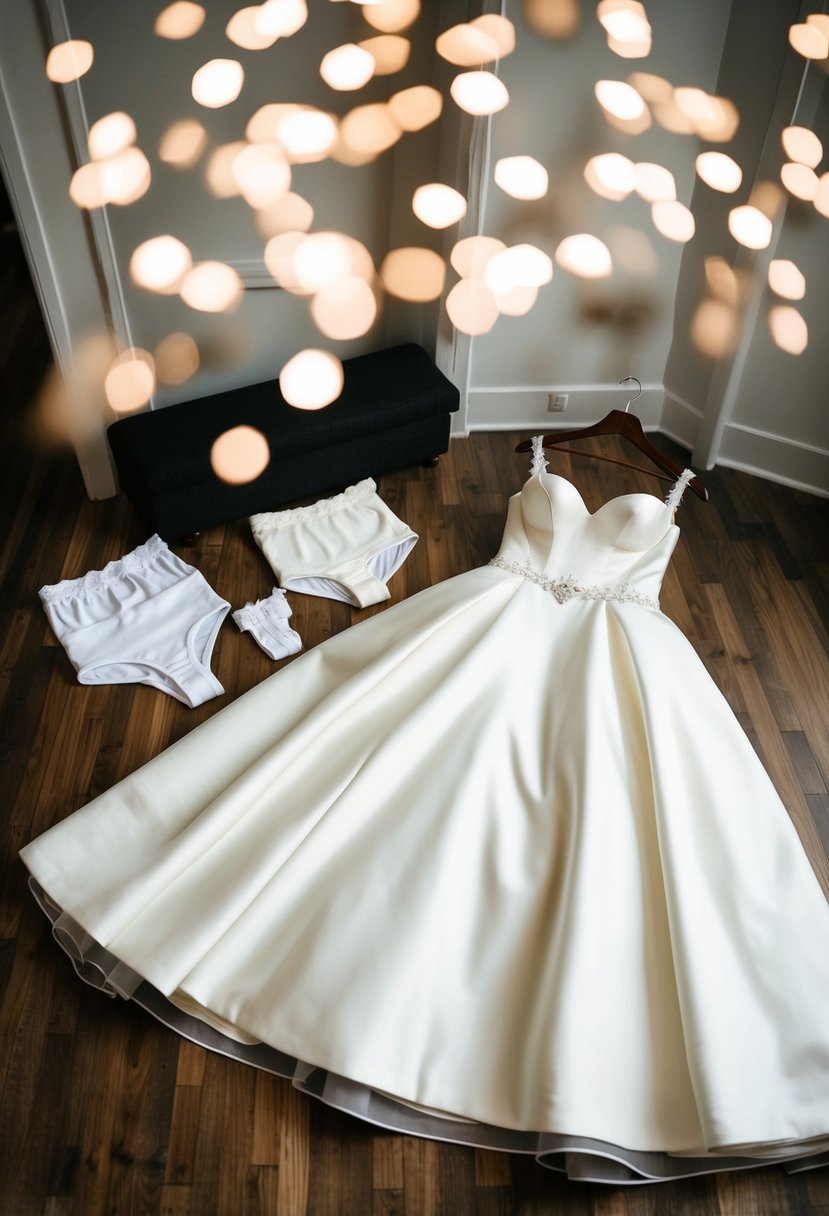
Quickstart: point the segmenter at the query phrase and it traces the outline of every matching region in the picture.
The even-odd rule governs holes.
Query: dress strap
[[[543,440],[543,435],[536,435],[532,437],[532,461],[531,465],[530,476],[535,476],[540,473],[547,471],[548,463],[544,453]]]
[[[694,471],[689,468],[685,468],[669,492],[665,499],[665,503],[669,508],[674,509],[680,504],[685,489],[690,482],[695,476]]]

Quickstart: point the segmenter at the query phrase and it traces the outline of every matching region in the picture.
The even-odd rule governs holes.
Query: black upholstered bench
[[[358,480],[435,458],[448,448],[450,413],[458,409],[459,393],[419,345],[406,344],[344,361],[345,381],[341,396],[324,410],[297,410],[286,403],[275,379],[118,420],[107,429],[121,486],[149,529],[170,541],[221,522],[268,510],[304,497],[341,489]],[[258,478],[241,486],[225,483],[214,474],[210,459],[212,444],[222,433],[240,424],[254,427],[266,436],[272,457]]]

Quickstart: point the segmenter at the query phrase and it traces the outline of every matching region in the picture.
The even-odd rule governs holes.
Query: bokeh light
[[[291,184],[291,170],[280,144],[257,143],[245,146],[232,160],[230,169],[239,191],[247,203],[255,209],[268,206],[288,191]]]
[[[377,316],[378,307],[376,298],[370,286],[361,277],[349,276],[320,290],[315,296],[311,305],[311,315],[318,329],[326,336],[335,340],[351,340],[362,336],[370,330]]]
[[[185,119],[174,123],[164,132],[159,148],[159,157],[165,163],[179,169],[187,169],[194,166],[203,152],[207,142],[207,133],[203,125],[195,119]]]
[[[277,40],[278,35],[274,33],[266,33],[257,28],[257,21],[260,11],[260,4],[240,9],[232,15],[225,28],[225,33],[228,39],[243,49],[252,50],[262,50],[270,48]]]
[[[624,58],[638,58],[647,56],[650,52],[652,43],[652,30],[647,18],[644,6],[636,0],[601,0],[598,6],[596,16],[606,31],[609,48]]]
[[[651,162],[640,162],[635,165],[636,191],[644,200],[651,203],[666,201],[672,201],[676,199],[676,184],[672,173],[664,166]]]
[[[463,279],[450,290],[446,300],[447,313],[454,326],[462,333],[472,336],[479,336],[490,331],[500,315],[493,292],[480,279]]]
[[[130,348],[117,356],[106,375],[104,382],[104,389],[107,401],[113,410],[119,414],[127,414],[142,409],[149,401],[155,389],[155,373],[153,356],[148,352],[140,348]]]
[[[606,80],[600,80],[595,84],[594,91],[597,100],[606,114],[623,121],[635,121],[641,119],[646,113],[646,105],[640,93],[630,85],[622,81]]]
[[[145,289],[166,294],[177,292],[179,284],[192,267],[192,255],[186,244],[168,233],[145,241],[134,250],[129,263],[130,274],[134,282]]]
[[[654,225],[661,235],[671,240],[682,243],[689,241],[695,234],[695,222],[692,212],[681,202],[674,200],[654,202],[651,206],[652,217]]]
[[[158,14],[154,26],[154,31],[157,36],[172,40],[180,40],[188,38],[198,32],[205,20],[206,14],[202,6],[189,0],[178,0],[169,5]]]
[[[816,196],[819,185],[819,180],[814,170],[807,165],[797,162],[787,162],[781,167],[780,176],[784,186],[794,197],[806,201],[812,201]]]
[[[344,383],[344,370],[341,362],[335,355],[320,349],[309,348],[301,351],[292,357],[283,367],[279,375],[279,386],[285,400],[297,408],[309,410],[324,408],[340,396]]]
[[[737,343],[738,333],[737,313],[732,305],[720,299],[709,299],[701,301],[691,321],[690,334],[693,343],[701,353],[711,358],[721,358],[734,352]]]
[[[413,196],[412,207],[414,213],[424,224],[437,229],[443,229],[459,221],[465,215],[467,208],[467,201],[460,193],[451,187],[440,183],[429,183],[416,189]]]
[[[530,200],[542,198],[547,193],[549,180],[547,169],[531,156],[523,155],[498,159],[494,171],[494,181],[504,192],[517,199]]]
[[[539,287],[551,281],[553,274],[553,266],[551,258],[537,247],[529,244],[518,244],[497,252],[487,261],[484,277],[485,284],[496,294],[507,294],[519,287]]]
[[[805,295],[806,284],[804,276],[795,263],[787,259],[772,259],[769,265],[768,274],[768,281],[770,289],[777,295],[785,299],[796,300],[802,299]]]
[[[443,258],[436,252],[429,249],[417,247],[406,247],[389,251],[380,267],[380,277],[386,291],[399,298],[413,302],[426,302],[440,298],[445,283],[446,267]]]
[[[502,59],[508,56],[514,51],[516,43],[516,34],[515,27],[511,20],[503,15],[495,13],[485,13],[472,20],[471,24],[472,28],[483,32],[496,43],[498,57]]]
[[[323,231],[306,235],[298,242],[293,254],[293,270],[300,287],[309,292],[317,292],[330,285],[343,280],[362,270],[360,277],[365,277],[365,257],[370,258],[365,247],[343,233],[334,231]]]
[[[398,35],[388,34],[376,36],[362,41],[357,45],[372,55],[375,63],[375,75],[379,76],[390,75],[402,70],[406,65],[409,59],[411,51],[411,42],[406,38]]]
[[[559,40],[570,39],[579,28],[581,16],[579,0],[523,0],[522,9],[522,16],[528,27],[539,36]]]
[[[208,187],[213,195],[218,198],[230,198],[240,194],[240,190],[233,172],[233,164],[236,158],[248,145],[243,141],[234,141],[215,148],[208,159],[205,175]]]
[[[187,273],[180,286],[180,293],[183,300],[193,309],[209,313],[229,311],[239,304],[243,293],[243,287],[238,274],[231,266],[221,262],[208,260],[196,265]]]
[[[53,83],[69,83],[79,78],[91,69],[94,58],[94,49],[91,43],[85,40],[76,39],[66,41],[51,48],[46,61],[46,75]]]
[[[725,193],[732,193],[738,189],[742,181],[742,171],[739,165],[729,156],[723,153],[709,151],[699,155],[696,160],[696,172],[703,181],[712,188]]]
[[[409,132],[420,130],[436,120],[441,115],[443,104],[443,97],[439,89],[426,85],[419,85],[402,90],[392,95],[388,103],[388,109],[393,119],[402,130]]]
[[[450,87],[451,96],[459,107],[469,113],[477,116],[490,115],[504,109],[509,102],[509,93],[502,81],[490,71],[471,71],[460,74],[454,78]]]
[[[242,425],[232,428],[220,435],[214,442],[211,448],[210,460],[214,473],[220,480],[233,485],[246,484],[253,481],[262,474],[270,462],[270,449],[266,438],[262,432],[250,426]]]
[[[829,217],[829,172],[822,174],[819,179],[818,188],[813,201],[815,207],[818,212],[824,216]]]
[[[295,294],[306,295],[313,293],[301,287],[298,281],[294,265],[294,259],[297,248],[305,236],[304,232],[288,230],[278,234],[269,239],[264,249],[264,261],[269,271],[279,286]]]
[[[355,107],[341,119],[339,133],[340,143],[331,153],[338,159],[344,159],[346,163],[362,163],[379,155],[399,140],[403,132],[396,121],[390,107],[384,103],[372,103]]]
[[[464,67],[476,67],[496,60],[499,55],[497,40],[490,34],[468,23],[462,23],[448,29],[438,36],[436,43],[436,50],[441,57],[455,66]]]
[[[178,385],[184,383],[196,373],[200,365],[200,359],[198,347],[191,335],[181,331],[177,331],[168,335],[156,346],[153,354],[158,382],[170,385]]]
[[[781,350],[793,355],[799,355],[807,348],[809,339],[807,323],[797,309],[789,305],[776,305],[769,310],[769,328],[774,342]]]
[[[284,113],[279,119],[276,125],[277,138],[289,160],[296,164],[317,162],[326,158],[335,146],[338,136],[337,122],[331,114],[313,108],[297,106]]]
[[[617,153],[605,153],[592,157],[587,163],[584,170],[584,177],[590,187],[600,196],[616,201],[622,200],[629,195],[636,186],[637,178],[635,166],[627,157]]]
[[[772,221],[756,207],[749,205],[744,205],[731,210],[728,219],[728,228],[734,238],[745,247],[756,250],[766,248],[770,243],[772,232]]]
[[[516,317],[526,315],[535,304],[538,294],[538,288],[533,286],[516,286],[511,291],[494,293],[495,303],[500,315]]]
[[[462,278],[484,278],[489,261],[496,254],[507,248],[506,243],[499,239],[482,235],[475,235],[463,239],[456,243],[450,254],[451,264]]]
[[[813,23],[803,23],[790,26],[788,37],[789,43],[799,54],[808,59],[822,60],[829,56],[829,37],[820,27]]]
[[[238,60],[218,58],[209,61],[196,71],[192,79],[191,92],[195,101],[207,108],[219,108],[234,102],[240,93],[244,82],[244,70]]]
[[[109,114],[96,121],[89,129],[88,138],[89,155],[92,160],[100,160],[116,155],[135,143],[137,136],[135,122],[126,112],[118,111]]]
[[[268,205],[257,210],[256,217],[257,228],[261,235],[267,239],[289,231],[300,233],[307,232],[313,223],[314,209],[308,200],[294,192],[287,192]]]
[[[386,33],[395,33],[407,28],[415,22],[421,11],[421,0],[380,0],[380,3],[363,4],[362,9],[362,16],[372,27]]]
[[[255,20],[256,29],[260,34],[281,37],[290,37],[305,25],[309,16],[306,0],[268,0],[259,7]]]
[[[739,298],[739,282],[735,271],[725,258],[719,255],[710,255],[705,258],[704,265],[706,281],[713,296],[730,305],[737,305]]]
[[[823,158],[823,148],[821,140],[811,129],[799,126],[789,126],[782,131],[781,138],[782,146],[790,160],[798,162],[815,169]]]
[[[320,76],[329,87],[341,91],[349,91],[361,88],[371,79],[375,71],[375,61],[370,52],[352,43],[348,43],[333,49],[325,54],[320,64]]]
[[[729,142],[733,137],[739,124],[739,114],[733,102],[726,98],[709,94],[700,88],[692,87],[678,87],[673,91],[673,102],[682,115],[687,119],[693,132],[703,139],[713,142]]]
[[[589,278],[609,277],[613,269],[610,251],[600,239],[590,234],[582,233],[572,235],[564,239],[556,249],[555,259],[562,268],[580,277]]]

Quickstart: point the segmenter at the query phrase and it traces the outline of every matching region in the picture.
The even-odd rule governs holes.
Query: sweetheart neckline
[[[655,502],[663,507],[669,507],[668,502],[644,491],[621,494],[607,500],[592,512],[588,508],[582,494],[574,482],[561,474],[544,470],[529,478],[527,484],[542,477],[554,478],[568,486],[574,491],[586,514],[590,519],[594,518],[609,505],[628,498],[645,498]],[[542,488],[550,503],[551,510],[553,505],[546,487],[542,482]],[[674,510],[672,506],[670,510],[672,515]]]

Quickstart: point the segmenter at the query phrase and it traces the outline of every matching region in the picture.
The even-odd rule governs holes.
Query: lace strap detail
[[[262,600],[258,600],[254,603],[248,602],[241,608],[233,612],[232,616],[240,631],[248,630],[260,625],[288,619],[292,614],[291,609],[285,597],[285,591],[281,588],[274,588],[270,596]]]
[[[665,499],[666,505],[671,509],[676,509],[680,503],[686,487],[695,476],[694,470],[686,468],[681,474],[669,492]]]
[[[548,467],[548,462],[544,453],[543,440],[543,435],[536,435],[532,437],[532,460],[530,472],[530,476],[535,476],[542,472],[546,472]]]

